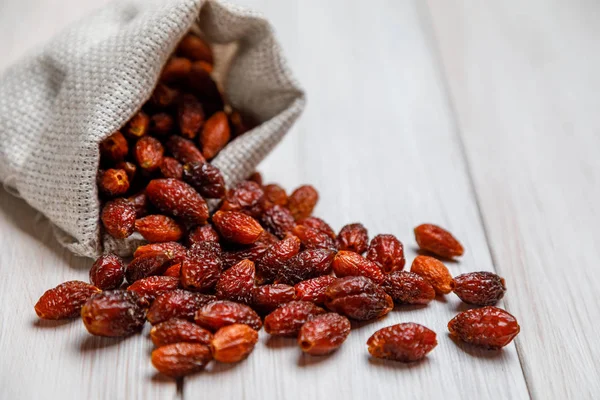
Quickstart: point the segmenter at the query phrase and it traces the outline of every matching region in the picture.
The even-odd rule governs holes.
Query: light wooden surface
[[[453,274],[478,270],[496,270],[506,278],[509,290],[504,306],[519,318],[523,330],[514,343],[497,354],[457,345],[447,337],[446,322],[462,307],[453,294],[424,308],[400,308],[383,320],[359,327],[336,354],[321,360],[302,356],[291,340],[271,340],[261,331],[261,342],[248,360],[233,367],[219,366],[176,383],[155,373],[149,362],[150,341],[138,335],[121,341],[89,337],[79,322],[60,324],[37,322],[32,306],[44,290],[68,279],[85,279],[91,261],[71,257],[52,237],[51,226],[32,209],[4,191],[0,192],[0,337],[0,399],[66,399],[241,398],[245,399],[420,398],[599,398],[599,351],[595,341],[600,311],[597,301],[600,218],[594,206],[600,203],[600,141],[597,112],[600,94],[597,17],[600,6],[590,1],[556,2],[498,2],[378,0],[367,3],[347,0],[303,1],[246,0],[237,2],[260,10],[273,22],[290,63],[308,93],[308,108],[292,132],[260,168],[267,180],[281,182],[288,190],[302,183],[313,183],[322,193],[317,212],[338,229],[347,222],[363,221],[371,233],[392,232],[406,244],[409,262],[416,253],[411,228],[425,220],[449,227],[463,242],[468,252],[459,263],[448,264]],[[0,1],[0,71],[23,53],[105,0],[43,2],[38,0]],[[420,322],[438,332],[439,345],[424,362],[408,365],[369,360],[365,340],[378,328],[402,321]]]

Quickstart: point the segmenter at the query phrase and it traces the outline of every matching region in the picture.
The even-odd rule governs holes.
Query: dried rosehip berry
[[[385,315],[393,309],[393,300],[386,292],[368,278],[361,276],[352,276],[338,279],[327,288],[326,293],[327,299],[325,303],[326,307],[332,311],[348,316],[350,318],[358,320],[369,320],[381,317]]]
[[[252,244],[244,248],[238,250],[224,251],[222,254],[222,258],[224,269],[227,269],[245,259],[247,259],[253,262],[258,262],[263,255],[267,250],[271,244],[264,242],[259,239],[259,240]]]
[[[155,205],[159,210],[166,214],[181,218],[188,222],[203,225],[206,221],[208,217],[208,206],[202,197],[189,185],[181,181],[174,179],[153,179],[148,185],[146,189],[146,194],[151,203]]]
[[[182,179],[183,175],[183,166],[175,159],[171,157],[164,157],[160,166],[160,172],[163,177],[166,178]]]
[[[395,271],[385,276],[385,280],[382,285],[385,291],[392,297],[395,302],[403,304],[426,304],[433,300],[436,294],[434,289],[431,284],[419,275],[412,272],[402,271]]]
[[[222,269],[221,250],[217,242],[202,242],[196,244],[191,247],[181,265],[181,282],[183,287],[189,290],[198,291],[207,291],[213,288],[217,282],[221,274]]]
[[[255,276],[255,267],[253,262],[247,259],[241,261],[222,273],[216,284],[216,296],[220,299],[230,300],[242,303],[249,304],[252,302]]]
[[[260,259],[256,265],[257,273],[259,282],[269,282],[273,280],[284,265],[297,255],[300,249],[300,240],[294,236],[290,236],[270,246]]]
[[[104,290],[117,289],[122,283],[125,276],[125,268],[122,259],[113,253],[100,256],[93,264],[89,272],[90,283],[100,289]]]
[[[287,303],[295,299],[295,292],[294,287],[283,284],[272,284],[256,287],[254,290],[252,305],[257,312],[265,314],[271,312],[283,304]]]
[[[288,203],[288,197],[285,190],[280,186],[276,184],[270,184],[263,187],[265,198],[265,209],[271,208],[276,205],[286,207]]]
[[[182,342],[193,343],[198,343],[206,345],[209,345],[213,337],[211,332],[187,320],[174,318],[153,326],[150,332],[150,337],[154,345],[157,347],[165,346],[170,344]]]
[[[515,317],[504,310],[493,306],[489,306],[481,308],[468,310],[460,313],[451,320],[447,325],[451,335],[474,345],[490,349],[499,349],[509,344],[520,331],[520,327]]]
[[[244,324],[249,326],[253,329],[258,331],[262,326],[262,322],[259,316],[253,309],[246,305],[224,300],[210,303],[199,309],[195,316],[195,322],[201,326],[212,331],[216,331],[225,326],[235,324]]]
[[[183,180],[185,181],[197,190],[200,194],[206,198],[221,198],[225,195],[226,189],[224,179],[219,169],[208,163],[198,162],[191,162],[193,163],[188,163],[183,166]]]
[[[157,370],[163,374],[175,378],[185,376],[202,370],[212,358],[211,351],[207,345],[196,343],[175,343],[159,347],[152,352],[151,359],[152,363]]]
[[[458,256],[462,256],[464,253],[464,247],[454,237],[451,233],[438,226],[430,224],[422,224],[414,229],[415,238],[420,248],[430,252],[441,257],[449,259]]]
[[[121,132],[117,131],[112,134],[105,139],[100,143],[100,152],[102,159],[104,159],[114,163],[121,161],[127,156],[129,150],[127,141]]]
[[[139,246],[134,253],[134,258],[145,256],[156,255],[163,255],[169,260],[175,263],[181,262],[184,258],[186,254],[186,248],[179,243],[175,242],[166,242],[162,243],[156,243]]]
[[[61,284],[52,289],[47,290],[40,298],[34,307],[35,311],[39,318],[44,319],[54,320],[74,318],[78,317],[84,303],[94,294],[100,292],[100,289],[87,283],[79,281],[69,281]]]
[[[211,225],[204,225],[202,226],[197,226],[190,231],[188,235],[187,242],[189,246],[198,243],[207,242],[205,241],[218,243],[220,239],[218,234]]]
[[[464,302],[468,304],[472,304],[482,306],[487,306],[496,304],[503,297],[506,290],[504,279],[494,273],[482,271],[483,272],[476,272],[466,273],[455,277],[452,283],[452,288],[455,294]]]
[[[302,225],[325,233],[334,240],[338,237],[337,236],[332,228],[326,222],[321,219],[317,217],[309,217],[298,221],[298,225]]]
[[[147,197],[144,192],[142,192],[135,195],[128,197],[127,200],[134,206],[136,218],[140,218],[148,215],[149,205]]]
[[[382,234],[375,236],[371,241],[367,253],[366,258],[378,264],[381,268],[383,272],[388,274],[394,271],[403,269],[406,261],[404,254],[404,249],[402,243],[394,236],[390,234]]]
[[[143,136],[147,133],[149,124],[149,118],[144,112],[140,111],[132,117],[127,124],[124,130],[125,134],[133,138],[138,138]]]
[[[236,110],[233,110],[229,116],[229,120],[232,127],[233,135],[235,137],[239,136],[245,133],[254,127],[256,124],[252,123],[246,118]]]
[[[283,238],[287,233],[292,231],[296,224],[294,218],[289,210],[279,205],[275,205],[264,212],[261,217],[261,222],[266,230],[280,238]]]
[[[376,331],[367,341],[368,349],[369,353],[374,357],[404,362],[410,362],[417,361],[422,359],[437,346],[437,341],[435,332],[422,325],[414,323],[402,323],[389,326]]]
[[[335,313],[326,313],[315,317],[308,321],[301,327],[298,337],[298,344],[303,352],[316,356],[329,354],[339,348],[350,334],[351,326],[350,321],[345,317]]]
[[[226,114],[222,110],[212,115],[206,122],[202,130],[200,137],[200,141],[204,157],[209,160],[215,157],[218,153],[228,142],[231,136],[229,125]]]
[[[281,306],[265,317],[264,323],[265,331],[271,335],[284,336],[297,336],[303,324],[310,320],[314,316],[325,313],[324,309],[310,302],[300,301],[291,301]]]
[[[173,262],[166,254],[149,254],[136,257],[130,262],[126,269],[126,277],[128,282],[131,283],[143,278],[154,275],[161,275]]]
[[[98,187],[101,193],[107,196],[112,197],[119,196],[125,194],[128,190],[130,185],[128,177],[126,171],[119,169],[109,169],[99,173],[98,183]]]
[[[187,77],[191,70],[192,64],[190,60],[186,58],[180,57],[171,57],[167,62],[164,67],[160,77],[160,81],[168,83],[179,82]]]
[[[316,304],[323,304],[327,300],[326,291],[328,287],[336,281],[335,277],[328,275],[327,275],[303,281],[298,283],[294,286],[296,299],[299,300],[312,302]]]
[[[183,235],[183,231],[177,222],[171,218],[164,215],[148,215],[135,221],[135,230],[141,234],[147,241],[152,243],[178,241]]]
[[[223,327],[215,333],[210,347],[215,360],[225,363],[231,363],[238,362],[246,358],[252,351],[258,340],[258,334],[255,330],[248,326],[243,324],[234,324]]]
[[[194,95],[187,93],[182,96],[178,109],[178,121],[181,135],[189,139],[195,138],[205,121],[205,114],[201,103]]]
[[[181,55],[194,61],[204,61],[210,64],[213,64],[213,58],[212,51],[210,47],[207,43],[197,36],[193,34],[189,33],[181,40],[177,48],[177,53]]]
[[[165,108],[171,106],[179,96],[179,91],[171,88],[162,83],[158,83],[151,96],[150,103],[157,108]],[[168,124],[166,129],[156,128],[160,125],[156,125],[155,116],[157,115],[152,116],[149,125],[149,129],[152,134],[158,134],[160,135],[168,133],[171,129],[174,121],[168,114],[160,113],[164,116],[168,116],[171,120],[166,120],[161,116],[158,122],[164,124]],[[191,70],[191,62],[189,65]]]
[[[110,235],[118,239],[122,239],[127,237],[134,233],[136,216],[136,211],[133,205],[128,201],[124,199],[115,199],[117,200],[107,202],[104,206],[101,213],[101,220],[106,231]]]
[[[305,185],[296,189],[288,198],[288,207],[295,219],[298,220],[304,219],[310,216],[319,198],[318,193],[315,188],[309,185]]]
[[[146,314],[146,319],[153,325],[166,321],[173,318],[180,318],[193,321],[195,313],[204,305],[216,300],[215,296],[208,295],[190,292],[185,290],[178,289],[166,292],[156,298],[152,303]]]
[[[385,277],[380,268],[376,263],[365,258],[359,254],[351,251],[339,251],[335,256],[332,265],[334,271],[337,277],[354,276],[364,276],[369,278],[380,285],[384,281]]]
[[[170,136],[165,145],[168,150],[172,155],[176,159],[181,163],[184,164],[192,162],[200,162],[204,163],[206,161],[199,149],[195,145],[192,141],[181,137],[177,135]]]
[[[164,150],[162,144],[156,139],[150,136],[144,136],[136,142],[134,150],[135,158],[138,165],[144,170],[151,172],[156,170],[162,165]]]
[[[361,254],[367,250],[368,246],[368,233],[366,228],[361,223],[353,223],[344,226],[340,231],[337,237],[338,248],[341,250],[346,250],[355,252]]]
[[[116,167],[117,169],[121,169],[125,171],[127,175],[130,182],[132,182],[135,177],[135,176],[137,169],[136,165],[131,162],[122,161],[118,163],[117,162]]]
[[[263,178],[260,172],[256,171],[255,170],[247,179],[248,181],[252,181],[257,183],[258,185],[262,186],[263,184]]]
[[[215,111],[223,110],[224,104],[222,96],[216,83],[212,78],[206,67],[206,63],[198,61],[194,61],[191,70],[185,85],[187,90],[195,94],[202,102],[206,112],[206,115],[212,115]]]
[[[135,292],[120,290],[113,290],[98,293],[90,297],[83,306],[81,310],[81,317],[84,324],[89,333],[99,336],[118,337],[128,336],[134,333],[141,331],[145,322],[144,315],[144,311],[139,302],[140,298]]]
[[[432,257],[424,256],[417,256],[414,260],[411,266],[411,272],[415,273],[421,276],[430,283],[438,294],[449,294],[452,290],[452,282],[453,280],[446,266],[440,261]]]
[[[331,271],[331,265],[334,258],[335,252],[330,250],[322,249],[308,249],[300,252],[281,268],[276,278],[275,283],[281,283],[293,285],[301,281],[323,275],[328,275]]]
[[[172,116],[166,113],[159,113],[153,115],[150,120],[149,126],[149,130],[152,135],[159,136],[165,136],[171,133],[174,127],[175,122]],[[174,100],[169,99],[170,103]]]
[[[163,276],[167,276],[179,278],[180,277],[181,263],[176,263],[167,268],[163,274]]]
[[[300,239],[305,249],[328,249],[337,250],[337,246],[335,241],[326,233],[319,230],[315,229],[302,225],[296,225],[292,231],[292,233]]]
[[[157,297],[167,291],[178,289],[180,281],[178,277],[159,276],[151,276],[149,277],[143,278],[136,281],[127,288],[127,290],[135,292],[139,295],[142,304],[148,305]]]
[[[260,216],[264,209],[265,198],[263,189],[256,183],[251,181],[242,181],[227,192],[220,209],[222,211],[237,211],[245,213],[256,218]]]
[[[235,243],[246,244],[251,244],[258,240],[263,231],[263,229],[255,219],[241,212],[229,211],[218,211],[213,215],[212,220],[214,225],[224,239],[228,240]]]

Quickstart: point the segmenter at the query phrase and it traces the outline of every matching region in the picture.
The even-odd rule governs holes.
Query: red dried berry
[[[381,268],[383,272],[388,274],[394,271],[401,270],[404,268],[405,262],[404,249],[402,244],[395,236],[388,234],[381,234],[376,236],[371,240],[366,257],[367,259],[377,263]]]
[[[211,225],[205,225],[201,226],[197,226],[190,231],[188,235],[187,242],[189,246],[192,246],[193,244],[205,242],[213,242],[218,243],[220,239],[218,234]]]
[[[294,236],[290,236],[270,246],[260,259],[256,265],[258,281],[263,283],[272,281],[287,262],[297,255],[300,249],[300,240]]]
[[[311,249],[302,251],[295,256],[285,265],[280,270],[276,278],[275,283],[282,283],[292,285],[304,280],[328,274],[331,272],[331,265],[334,258],[335,252],[323,249]]]
[[[160,372],[165,375],[176,378],[188,375],[202,370],[212,358],[211,351],[207,345],[196,343],[175,343],[159,347],[152,352],[151,359],[153,366]]]
[[[161,254],[151,254],[149,255],[143,255],[139,257],[135,257],[129,264],[126,269],[126,277],[128,282],[131,283],[143,278],[154,275],[161,275],[173,262],[167,255]]]
[[[392,297],[394,301],[403,304],[426,304],[434,299],[436,294],[434,288],[422,277],[412,272],[402,271],[395,271],[385,277],[385,280],[382,286],[387,293]]]
[[[137,169],[136,165],[131,162],[122,161],[118,163],[117,162],[116,167],[117,169],[121,169],[125,171],[130,182],[131,182],[135,179]]]
[[[222,150],[231,138],[230,129],[226,114],[222,110],[212,115],[206,122],[202,130],[200,137],[200,141],[204,157],[209,160],[213,158]]]
[[[369,278],[380,285],[384,281],[385,277],[378,265],[376,263],[365,258],[359,254],[351,251],[339,251],[334,258],[332,266],[337,277],[354,276],[364,276]]]
[[[257,171],[253,172],[246,180],[256,182],[258,185],[262,186],[263,184],[263,178],[261,173]]]
[[[180,342],[195,343],[209,345],[213,337],[211,332],[187,320],[174,318],[153,326],[150,332],[150,337],[154,345],[158,347]]]
[[[271,284],[257,287],[254,289],[252,305],[257,312],[263,313],[269,313],[271,312],[280,306],[291,301],[295,300],[295,292],[294,287],[283,284]]]
[[[248,304],[252,303],[255,275],[255,267],[253,262],[249,260],[243,260],[223,272],[216,284],[216,294],[218,298]]]
[[[148,306],[155,298],[167,291],[178,289],[180,281],[178,277],[159,276],[151,276],[149,277],[143,278],[136,281],[127,288],[127,290],[132,291],[138,294],[141,300],[141,303]]]
[[[260,185],[251,181],[242,181],[227,192],[220,209],[222,211],[237,211],[242,212],[251,216],[257,218],[261,215],[264,209],[264,192]]]
[[[299,300],[312,302],[316,304],[323,304],[327,299],[326,291],[328,287],[336,281],[335,277],[328,275],[327,275],[303,281],[298,283],[294,286],[296,299]]]
[[[118,239],[122,239],[128,237],[135,231],[136,211],[133,205],[128,200],[122,199],[115,199],[117,200],[107,202],[104,206],[101,213],[101,220],[106,231],[110,235]]]
[[[350,276],[352,277],[339,278],[327,288],[326,293],[327,299],[325,303],[326,307],[331,310],[357,320],[369,320],[379,318],[385,315],[393,309],[393,300],[386,292],[368,278],[361,276]]]
[[[464,247],[454,237],[451,233],[440,227],[432,224],[422,224],[414,229],[415,238],[420,248],[430,252],[441,257],[449,259],[458,256],[462,256],[464,253]]]
[[[222,256],[223,263],[224,269],[227,269],[241,261],[247,259],[253,262],[258,262],[263,255],[267,250],[271,244],[261,241],[260,239],[254,243],[241,249],[237,250],[223,251]]]
[[[149,118],[144,112],[140,111],[132,117],[128,122],[126,126],[124,131],[126,135],[132,138],[138,138],[143,136],[147,133],[149,124]]]
[[[204,110],[201,103],[194,95],[187,93],[182,96],[182,97],[178,107],[178,121],[181,135],[189,139],[194,139],[204,124],[205,118]]]
[[[207,198],[222,198],[225,194],[226,189],[224,179],[219,169],[208,163],[196,162],[188,163],[183,166],[183,179],[198,191],[203,196]]]
[[[452,290],[452,284],[453,280],[446,266],[440,261],[432,257],[424,256],[417,256],[413,261],[411,268],[411,272],[415,273],[421,276],[430,283],[438,294],[449,294]]]
[[[152,135],[159,136],[165,136],[171,133],[175,123],[173,117],[166,113],[158,113],[151,117],[149,125],[149,130]],[[177,95],[177,92],[168,88],[164,85],[159,85],[157,88],[161,87],[166,88],[170,91],[159,94],[156,89],[154,93],[161,97],[154,98],[154,94],[152,99],[154,103],[160,106],[166,106],[171,104],[176,98],[171,95]]]
[[[139,246],[134,253],[134,258],[145,256],[156,255],[163,255],[169,260],[173,263],[177,263],[182,261],[185,256],[186,252],[186,248],[179,243],[175,242],[165,242],[163,243],[156,243]]]
[[[213,288],[219,279],[222,271],[221,249],[218,243],[210,242],[201,242],[191,247],[181,265],[181,282],[183,287],[189,290],[204,292]]]
[[[183,37],[179,44],[177,48],[177,53],[185,57],[195,61],[204,61],[210,64],[213,64],[213,58],[212,51],[210,47],[207,43],[197,36],[190,33]]]
[[[94,294],[100,292],[100,289],[87,283],[79,281],[69,281],[61,284],[52,289],[47,290],[40,298],[34,307],[35,311],[39,318],[44,319],[54,320],[75,318],[79,316],[83,304]]]
[[[235,324],[244,324],[249,326],[255,330],[259,330],[262,326],[262,322],[259,316],[253,309],[246,305],[224,300],[210,303],[199,309],[195,316],[195,322],[201,326],[212,331],[216,331],[225,326]]]
[[[153,325],[175,318],[180,318],[193,321],[195,313],[204,305],[216,300],[215,296],[208,295],[186,291],[186,290],[178,289],[166,292],[156,298],[152,303],[146,314],[146,319]]]
[[[246,358],[252,351],[258,340],[258,333],[249,326],[242,324],[232,324],[219,329],[214,335],[213,339],[210,346],[215,360],[224,363],[231,363],[238,362]]]
[[[302,225],[325,233],[334,240],[338,237],[337,236],[331,226],[321,219],[317,217],[309,217],[298,221],[298,225]]]
[[[212,220],[215,227],[223,238],[232,242],[242,244],[251,244],[258,240],[264,230],[255,219],[243,213],[232,211],[227,212],[219,211],[213,215]]]
[[[149,211],[149,205],[148,200],[144,191],[135,195],[128,197],[127,200],[131,203],[135,210],[136,218],[140,218],[148,215]]]
[[[181,263],[177,263],[173,265],[172,265],[166,269],[164,273],[163,272],[163,276],[167,276],[179,278],[180,277]]]
[[[183,231],[177,222],[171,218],[164,215],[148,215],[135,221],[135,230],[141,234],[147,241],[152,243],[161,242],[171,242],[180,240],[183,235]]]
[[[345,317],[335,313],[328,313],[316,316],[304,324],[299,331],[298,339],[298,343],[302,351],[308,354],[317,356],[329,354],[339,348],[347,338],[350,333],[351,327],[350,321]]]
[[[266,230],[280,238],[283,238],[287,233],[292,231],[296,224],[294,218],[289,210],[279,205],[275,205],[265,211],[261,217],[261,222]]]
[[[276,205],[286,207],[288,203],[288,197],[285,190],[280,186],[276,184],[270,184],[263,187],[264,194],[265,198],[265,209],[271,208]],[[259,185],[261,184],[257,182]]]
[[[128,191],[130,186],[129,179],[125,170],[119,169],[107,169],[109,170],[99,172],[98,183],[98,187],[101,193],[109,197],[114,197],[123,195]]]
[[[404,362],[410,362],[417,361],[422,359],[437,346],[436,333],[420,324],[412,323],[401,323],[396,325],[388,326],[377,331],[367,340],[368,350],[373,357]]]
[[[447,324],[451,335],[474,345],[490,349],[499,349],[509,344],[520,331],[520,327],[515,317],[504,310],[493,306],[489,306],[481,308],[468,310],[457,315]]]
[[[483,306],[493,305],[503,298],[506,289],[504,279],[494,273],[482,271],[483,272],[473,272],[460,275],[453,279],[452,288],[455,294],[465,303]]]
[[[169,157],[164,157],[160,166],[160,172],[163,177],[166,178],[182,179],[183,175],[183,166],[175,158]]]
[[[156,179],[149,182],[146,190],[146,194],[151,203],[155,205],[159,210],[166,214],[181,218],[187,222],[202,225],[205,223],[209,216],[207,204],[201,196],[189,185],[181,181],[174,179]]]
[[[284,336],[297,336],[303,324],[310,320],[314,316],[325,313],[325,310],[310,302],[298,301],[292,301],[283,305],[265,317],[264,323],[265,331],[271,335]]]
[[[117,131],[112,134],[102,141],[99,146],[102,159],[107,160],[113,163],[121,161],[127,156],[129,150],[127,141],[121,132]]]
[[[81,317],[84,324],[89,333],[99,336],[116,337],[121,337],[128,336],[137,332],[141,331],[145,322],[143,309],[140,305],[140,297],[135,293],[130,291],[118,290],[112,290],[95,294],[88,299],[81,309]]]
[[[171,57],[167,62],[163,68],[162,73],[161,71],[160,81],[168,83],[180,82],[185,79],[186,79],[191,70],[192,63],[189,59],[181,57]]]
[[[172,155],[176,159],[181,163],[184,164],[192,162],[199,162],[204,163],[206,161],[201,152],[192,141],[181,137],[177,135],[170,136],[165,145],[168,150]]]
[[[114,254],[111,253],[100,256],[93,264],[89,272],[90,283],[95,286],[103,290],[117,289],[122,283],[125,276],[125,268],[121,258]]]
[[[315,188],[309,185],[305,185],[296,189],[288,198],[288,207],[294,217],[297,221],[303,219],[308,218],[311,214],[319,199],[318,193]]]
[[[315,229],[302,225],[296,225],[292,231],[292,233],[300,239],[305,249],[326,249],[337,250],[337,246],[335,241],[326,233],[319,230]]]
[[[367,250],[368,244],[368,233],[366,228],[361,223],[353,223],[344,226],[340,231],[337,237],[338,248],[341,250],[346,250],[355,252],[361,254]]]
[[[144,170],[151,172],[156,170],[162,165],[164,150],[162,144],[156,139],[150,136],[144,136],[136,142],[134,150],[135,158],[138,165]]]

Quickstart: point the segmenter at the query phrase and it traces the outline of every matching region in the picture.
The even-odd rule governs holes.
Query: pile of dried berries
[[[258,340],[258,332],[262,327],[270,335],[296,337],[301,351],[313,355],[325,355],[339,348],[351,332],[350,320],[365,321],[384,317],[397,304],[427,304],[437,296],[454,292],[463,302],[482,307],[460,313],[447,324],[452,336],[474,345],[492,349],[504,347],[520,332],[515,317],[494,306],[505,294],[505,280],[490,272],[475,272],[453,277],[441,260],[462,256],[464,247],[447,231],[430,223],[415,228],[415,237],[420,248],[433,256],[417,255],[409,271],[403,271],[406,262],[402,243],[392,234],[380,234],[370,240],[366,228],[358,222],[344,226],[337,235],[325,221],[311,215],[319,197],[312,185],[301,186],[289,195],[277,184],[264,185],[258,172],[227,191],[219,170],[207,163],[230,139],[230,123],[237,135],[242,132],[238,113],[224,114],[222,98],[209,75],[212,58],[208,46],[190,34],[181,43],[174,58],[169,61],[152,99],[144,108],[155,111],[150,118],[142,111],[123,128],[125,135],[117,132],[101,144],[102,165],[110,167],[101,172],[98,185],[106,201],[100,217],[108,233],[121,239],[138,230],[149,243],[138,248],[127,265],[115,254],[106,254],[97,259],[90,270],[90,282],[68,281],[44,293],[34,308],[40,319],[63,319],[80,317],[90,334],[112,337],[127,336],[141,331],[147,319],[153,326],[149,335],[156,347],[151,356],[153,365],[167,376],[178,377],[201,370],[212,360],[227,363],[239,362],[250,354]],[[408,362],[423,359],[437,344],[436,333],[417,323],[401,323],[375,331],[366,344],[372,357]],[[211,215],[204,198],[220,199],[218,210]],[[200,149],[191,140],[199,136]],[[165,146],[173,158],[163,155]],[[128,140],[135,143],[130,153]],[[115,198],[139,191],[130,197]]]

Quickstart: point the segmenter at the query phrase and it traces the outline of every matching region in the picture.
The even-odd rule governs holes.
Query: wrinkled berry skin
[[[296,299],[299,300],[312,302],[316,304],[323,304],[327,299],[326,292],[327,288],[338,278],[328,275],[318,277],[306,280],[298,283],[294,286]]]
[[[283,284],[272,284],[260,286],[254,289],[252,306],[257,312],[265,314],[273,311],[282,305],[291,301],[295,300],[295,292],[294,287]]]
[[[183,166],[183,180],[189,184],[195,189],[204,197],[218,199],[223,197],[226,191],[225,182],[220,170],[208,163],[196,162],[188,163]]]
[[[344,226],[340,231],[337,237],[338,248],[341,250],[346,250],[355,252],[361,254],[367,250],[369,242],[368,241],[368,231],[361,223],[353,223]]]
[[[489,306],[481,308],[468,310],[460,313],[451,320],[447,325],[451,335],[465,342],[481,347],[494,350],[499,349],[509,344],[520,331],[520,327],[515,317],[504,310],[493,306]]]
[[[301,328],[298,335],[298,343],[302,351],[308,354],[317,356],[329,354],[341,346],[348,336],[351,329],[350,321],[345,317],[335,313],[328,313],[316,316],[304,324]]]
[[[121,258],[114,254],[111,253],[100,256],[93,264],[89,272],[90,283],[95,286],[103,290],[117,289],[122,283],[125,276],[125,268]]]
[[[367,340],[368,351],[373,357],[404,362],[414,362],[422,359],[432,350],[437,346],[437,341],[435,332],[419,324],[413,323],[401,323],[396,325],[388,326],[377,331]]]
[[[294,218],[288,209],[279,205],[274,205],[263,213],[261,217],[261,222],[266,230],[280,238],[282,238],[289,232],[293,230],[296,224]]]
[[[440,261],[432,257],[424,256],[417,256],[413,261],[411,268],[411,272],[418,274],[432,285],[437,294],[447,294],[451,292],[453,280],[446,266]]]
[[[220,239],[218,234],[211,225],[206,224],[208,225],[198,226],[192,229],[189,233],[187,240],[189,247],[197,243],[205,242],[205,241],[218,243]]]
[[[171,264],[171,260],[166,254],[149,254],[138,257],[135,257],[126,268],[126,279],[130,284],[140,279],[155,275],[161,275]]]
[[[329,274],[331,271],[331,265],[334,258],[335,252],[331,250],[321,249],[308,249],[300,252],[281,268],[276,278],[275,283],[281,283],[293,285],[307,279]]]
[[[258,331],[262,326],[262,322],[259,316],[253,309],[246,305],[224,300],[220,300],[208,304],[199,309],[195,316],[195,322],[199,325],[214,332],[225,326],[235,324],[244,324],[249,326],[253,329]]]
[[[182,342],[167,345],[160,347],[152,352],[151,359],[153,366],[160,372],[165,375],[176,378],[188,375],[202,370],[212,358],[211,351],[207,345],[196,343],[188,343]]]
[[[496,304],[504,295],[506,291],[505,283],[504,279],[494,273],[482,271],[478,272],[465,273],[454,278],[452,285],[454,292],[464,303],[482,306],[487,306]]]
[[[337,277],[354,276],[364,276],[369,278],[380,285],[384,281],[385,277],[380,268],[376,263],[365,258],[359,254],[352,251],[339,251],[335,256],[332,265],[334,271]]]
[[[183,173],[183,166],[175,159],[171,157],[164,157],[160,166],[160,172],[162,177],[167,178],[182,179]]]
[[[181,181],[174,179],[155,179],[150,182],[146,188],[146,194],[151,203],[155,205],[161,212],[184,220],[187,222],[203,225],[209,216],[208,207],[203,198],[189,185]]]
[[[156,298],[152,303],[146,314],[146,319],[153,325],[166,321],[172,318],[180,318],[193,321],[196,312],[204,305],[216,300],[215,296],[201,294],[179,289],[166,292]]]
[[[108,197],[114,197],[123,195],[129,190],[130,184],[128,176],[125,170],[121,169],[108,169],[108,170],[100,172],[98,178],[98,188],[102,194]]]
[[[335,241],[325,232],[302,225],[297,225],[293,228],[292,233],[300,239],[305,250],[306,249],[326,249],[337,250],[337,245]]]
[[[115,163],[123,160],[127,155],[129,150],[127,141],[121,132],[117,131],[112,134],[102,141],[99,146],[102,159]]]
[[[229,300],[241,303],[248,304],[252,303],[253,297],[255,274],[255,267],[252,261],[245,259],[236,264],[221,274],[221,276],[215,285],[216,295],[219,299]]]
[[[181,163],[184,164],[192,162],[196,162],[205,163],[206,161],[201,152],[192,141],[184,138],[177,135],[173,135],[169,137],[166,143],[167,148],[174,158]]]
[[[435,297],[436,293],[433,287],[421,276],[411,272],[405,271],[396,271],[386,275],[385,281],[383,282],[382,287],[392,298],[396,302],[402,304],[424,305],[432,301]]]
[[[139,246],[136,250],[134,254],[134,258],[143,257],[143,256],[160,255],[164,256],[173,263],[177,263],[182,261],[186,254],[186,250],[184,246],[179,243],[175,242],[166,242],[162,243],[156,243]]]
[[[298,225],[302,225],[325,233],[334,240],[336,240],[337,236],[336,234],[329,224],[328,224],[323,220],[317,217],[309,217],[298,221]]]
[[[300,250],[300,240],[294,236],[290,236],[270,246],[258,262],[256,266],[258,278],[259,282],[263,283],[272,281],[287,262],[297,255]]]
[[[252,181],[242,181],[227,192],[220,209],[222,211],[235,211],[242,212],[256,218],[260,217],[264,209],[264,192],[260,185]]]
[[[221,252],[220,247],[218,243],[210,242],[202,242],[192,246],[188,251],[186,256],[181,265],[181,282],[183,287],[189,290],[196,291],[205,292],[213,288],[220,277],[222,269]]]
[[[129,236],[134,232],[136,217],[136,209],[129,201],[122,198],[107,202],[104,206],[101,213],[101,220],[106,231],[110,235],[118,239],[123,239]]]
[[[423,224],[418,226],[414,230],[415,238],[420,248],[430,252],[443,258],[450,259],[464,254],[464,248],[460,243],[451,233],[440,227],[432,224]]]
[[[114,290],[96,294],[89,298],[81,310],[81,317],[84,324],[89,333],[99,336],[116,337],[121,337],[128,336],[137,332],[141,331],[145,322],[144,311],[140,304],[140,298],[134,291]]]
[[[281,306],[265,317],[264,322],[265,331],[271,335],[295,337],[298,334],[303,324],[310,320],[314,316],[325,313],[325,310],[310,302],[300,301],[292,301]]]
[[[39,299],[34,308],[38,317],[42,319],[55,320],[75,318],[79,316],[82,307],[85,303],[92,295],[100,292],[100,289],[87,283],[79,281],[69,281],[63,283],[52,289],[47,290]]]
[[[135,230],[141,234],[144,238],[146,240],[151,243],[174,242],[180,240],[183,235],[183,231],[179,224],[171,218],[164,215],[149,215],[135,220]]]
[[[150,332],[150,337],[154,345],[159,347],[174,343],[184,342],[193,343],[198,343],[206,345],[209,345],[213,336],[211,332],[199,326],[192,322],[182,319],[174,318],[153,326]]]
[[[211,343],[211,348],[214,359],[223,363],[231,363],[238,362],[246,358],[252,351],[258,340],[258,334],[255,330],[248,326],[243,324],[234,324],[223,327],[216,332]]]
[[[350,276],[352,277],[339,278],[327,288],[326,294],[327,298],[325,304],[328,309],[356,320],[364,321],[379,318],[385,315],[393,309],[393,300],[386,292],[368,278],[360,276]]]
[[[387,234],[381,234],[374,237],[371,241],[368,248],[366,258],[377,263],[381,268],[384,273],[388,274],[404,268],[406,262],[402,243],[393,235]]]
[[[222,110],[212,115],[206,122],[202,130],[200,137],[200,141],[204,157],[209,160],[215,157],[219,152],[228,142],[231,136],[227,115]]]
[[[241,244],[251,244],[257,241],[263,232],[263,229],[258,222],[253,218],[244,213],[232,211],[227,212],[219,211],[213,215],[212,219],[215,226],[218,231],[223,238],[231,242]]]
[[[272,207],[278,205],[285,207],[288,203],[288,197],[285,190],[280,186],[276,184],[269,184],[263,187],[265,197],[265,208],[267,209]]]
[[[150,304],[153,300],[164,292],[177,289],[179,286],[179,277],[157,276],[151,276],[136,281],[126,289],[135,292],[139,295],[141,303],[146,306]]]
[[[310,185],[303,185],[295,190],[288,198],[288,207],[296,221],[310,217],[318,201],[319,197],[318,193],[314,187]]]
[[[160,141],[150,136],[144,136],[137,141],[134,148],[134,153],[137,164],[144,170],[150,172],[157,170],[161,165],[163,161],[164,149]]]

